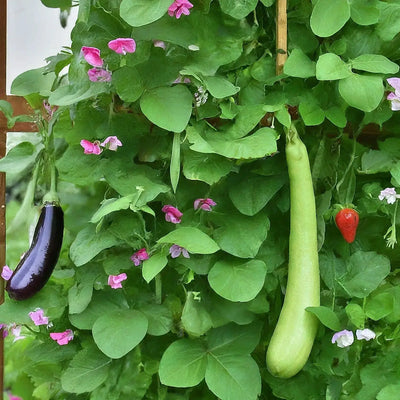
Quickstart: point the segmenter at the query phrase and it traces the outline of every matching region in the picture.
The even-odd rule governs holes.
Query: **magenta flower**
[[[74,334],[73,334],[72,330],[68,329],[66,331],[57,333],[50,333],[50,335],[51,339],[55,340],[60,345],[65,345],[74,338]]]
[[[119,54],[134,53],[136,49],[136,43],[134,39],[130,38],[119,38],[114,40],[113,40],[108,43],[108,47],[112,50]]]
[[[176,208],[170,205],[167,205],[163,206],[162,210],[165,214],[165,220],[172,223],[177,224],[181,222],[181,218],[183,214]]]
[[[344,348],[350,346],[354,341],[354,336],[353,332],[347,330],[343,330],[335,333],[332,338],[332,343],[336,343],[338,347]]]
[[[82,53],[85,60],[91,65],[95,67],[101,67],[103,64],[103,60],[100,56],[100,51],[98,48],[83,46],[81,49],[81,53]]]
[[[131,256],[131,259],[136,267],[140,265],[142,261],[149,259],[149,256],[146,249],[144,247],[136,252]]]
[[[110,275],[108,279],[108,285],[113,289],[123,288],[121,282],[127,279],[127,275],[124,273],[122,273],[118,275]]]
[[[108,137],[99,145],[113,151],[116,151],[119,146],[123,146],[122,145],[121,141],[116,137],[118,136],[110,136]]]
[[[84,148],[84,154],[92,154],[99,155],[102,151],[102,150],[99,145],[99,141],[90,142],[90,141],[84,139],[80,141],[80,145]]]
[[[191,14],[190,13],[189,9],[193,7],[193,4],[191,3],[187,0],[175,0],[168,9],[168,13],[170,16],[174,16],[178,19],[180,18],[182,14],[187,15]]]
[[[199,198],[194,201],[194,209],[196,210],[200,208],[201,209],[207,211],[212,211],[212,209],[211,207],[216,205],[218,203],[215,203],[212,199],[208,198],[202,199],[204,198]]]
[[[111,80],[111,72],[101,68],[93,68],[88,70],[88,76],[90,81],[95,82],[110,82]]]
[[[47,325],[49,324],[49,320],[47,316],[44,315],[44,310],[39,308],[32,312],[31,312],[28,314],[36,326],[43,325]]]
[[[6,281],[8,281],[11,277],[13,273],[13,271],[6,265],[2,268],[1,277]]]
[[[9,394],[9,400],[22,400],[24,399],[18,396],[15,396],[11,394]]]
[[[176,258],[180,256],[181,254],[186,258],[190,258],[190,256],[188,252],[185,248],[175,244],[170,247],[169,252],[172,258]]]

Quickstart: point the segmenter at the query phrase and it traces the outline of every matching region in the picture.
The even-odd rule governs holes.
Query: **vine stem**
[[[161,275],[160,273],[155,276],[155,290],[156,304],[162,304],[162,282]]]
[[[284,64],[287,58],[287,0],[277,0],[276,7],[277,12],[276,13],[276,49],[277,53],[276,60],[276,75],[279,75],[283,73]]]

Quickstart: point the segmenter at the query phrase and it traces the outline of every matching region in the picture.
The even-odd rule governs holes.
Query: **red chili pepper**
[[[343,237],[348,243],[352,243],[355,239],[357,229],[359,221],[359,216],[358,212],[351,208],[344,208],[337,213],[335,217],[336,224],[341,233]]]

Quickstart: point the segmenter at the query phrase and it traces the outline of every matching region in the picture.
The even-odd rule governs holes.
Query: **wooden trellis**
[[[0,99],[6,100],[12,104],[14,111],[14,115],[28,114],[31,110],[23,97],[13,96],[7,95],[6,88],[6,72],[7,50],[7,0],[0,0]],[[6,238],[6,225],[5,221],[6,201],[6,178],[5,173],[0,173],[0,269],[5,264]],[[0,112],[0,158],[4,157],[6,150],[6,138],[8,132],[33,132],[37,130],[35,124],[25,123],[18,123],[11,129],[7,129],[7,121]],[[4,345],[2,336],[0,333],[0,400],[3,400],[4,384]],[[0,278],[0,306],[4,301],[4,280]]]

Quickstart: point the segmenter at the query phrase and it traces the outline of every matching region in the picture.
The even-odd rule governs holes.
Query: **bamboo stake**
[[[277,12],[276,21],[276,50],[277,54],[276,59],[276,75],[279,75],[283,73],[284,64],[287,58],[287,0],[277,0],[276,7]]]

